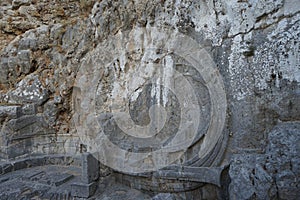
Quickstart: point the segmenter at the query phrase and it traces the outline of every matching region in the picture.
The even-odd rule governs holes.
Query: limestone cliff
[[[300,137],[300,2],[296,0],[139,0],[82,0],[78,1],[70,0],[1,0],[0,8],[0,158],[3,162],[42,155],[63,154],[76,156],[85,151],[96,153],[98,160],[117,173],[116,177],[125,183],[132,181],[131,186],[142,191],[149,187],[151,199],[295,199],[299,198],[300,159],[299,155]],[[206,178],[188,177],[176,183],[169,180],[162,183],[167,188],[160,187],[160,177],[178,178],[178,167],[201,167],[198,172],[205,173],[206,168],[223,169],[219,184],[211,174]],[[160,169],[166,167],[172,172],[174,164],[177,171],[173,176]],[[135,174],[154,171],[152,175]]]

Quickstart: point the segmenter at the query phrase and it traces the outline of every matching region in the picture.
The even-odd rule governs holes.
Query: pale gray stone
[[[99,178],[99,174],[100,170],[99,162],[92,154],[88,153],[82,153],[82,182],[86,184],[87,184],[91,183],[95,181]]]
[[[13,0],[12,3],[13,9],[16,9],[23,5],[27,6],[31,4],[31,0]]]
[[[91,182],[93,183],[76,183],[72,184],[72,187],[71,192],[72,196],[77,197],[83,198],[87,198],[93,195],[96,189],[97,185],[95,182]]]
[[[297,199],[299,195],[300,160],[299,156],[300,84],[299,64],[300,0],[266,0],[262,1],[230,0],[207,1],[191,0],[170,1],[162,0],[151,1],[135,0],[117,1],[103,0],[59,1],[1,0],[0,9],[0,199],[71,199],[72,183],[82,184],[85,195],[97,199],[197,199]],[[194,129],[198,131],[186,149],[158,156],[159,150],[172,144],[180,146],[187,141]],[[82,159],[59,154],[79,155],[85,151],[95,152],[95,161],[87,155]],[[188,137],[175,137],[185,127]],[[99,185],[93,196],[89,185]],[[153,171],[138,173],[151,164]],[[119,183],[104,184],[107,180],[116,178]],[[174,85],[185,94],[177,96]],[[162,169],[157,164],[165,162],[169,163]],[[28,172],[35,167],[39,167],[41,171]],[[128,113],[126,117],[116,115],[123,112]],[[148,47],[153,50],[152,54],[144,50]],[[148,31],[157,27],[161,32]],[[68,165],[64,170],[56,165]],[[101,163],[99,168],[97,161],[99,154]],[[183,36],[173,40],[172,36],[179,35]],[[76,173],[70,173],[76,164]],[[187,104],[190,95],[195,97]],[[106,150],[113,145],[115,150]],[[161,79],[154,79],[161,73]],[[121,152],[116,156],[115,149]],[[187,82],[180,82],[181,77]],[[186,110],[186,105],[193,105]],[[153,73],[152,68],[159,69]],[[228,165],[229,169],[221,170]]]

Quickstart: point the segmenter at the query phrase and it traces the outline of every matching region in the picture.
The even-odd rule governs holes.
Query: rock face
[[[99,1],[91,0],[69,1],[2,0],[0,6],[0,161],[7,163],[43,155],[62,154],[78,156],[87,151],[100,161],[100,169],[90,169],[101,178],[91,181],[98,184],[97,197],[105,199],[117,199],[114,191],[124,197],[134,196],[147,199],[299,199],[300,96],[300,66],[299,62],[300,30],[300,3],[296,0],[266,0],[262,1],[214,0],[209,1],[187,0],[162,0],[148,1],[138,0]],[[110,190],[103,190],[110,183],[102,177],[113,177],[118,183],[113,185]],[[0,172],[9,178],[10,167],[4,167]],[[20,199],[21,195],[16,187],[13,194]],[[86,197],[92,195],[88,189]]]
[[[268,138],[269,143],[267,146],[265,154],[254,154],[250,155],[242,154],[234,156],[233,162],[230,167],[229,173],[232,181],[230,185],[231,197],[233,199],[247,199],[251,198],[264,199],[272,199],[276,198],[283,199],[297,199],[300,194],[297,185],[299,181],[299,168],[298,170],[299,154],[295,153],[299,151],[299,122],[295,123],[285,122],[287,123],[281,123],[275,126],[273,130],[269,133]]]

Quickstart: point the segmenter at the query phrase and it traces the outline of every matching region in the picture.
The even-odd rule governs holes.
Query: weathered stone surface
[[[25,5],[27,6],[31,4],[31,0],[13,0],[12,3],[12,8],[15,9],[19,8],[20,6]]]
[[[82,169],[81,174],[81,182],[77,182],[72,184],[71,192],[72,196],[77,197],[83,198],[87,198],[93,195],[95,192],[97,188],[97,181],[99,177],[100,168],[98,160],[94,158],[92,154],[88,153],[83,153],[81,158],[82,162],[81,165]]]
[[[47,89],[45,89],[40,81],[38,76],[34,75],[30,75],[32,76],[28,76],[17,84],[17,89],[15,90],[10,91],[7,96],[9,104],[10,103],[20,103],[18,104],[27,103],[34,103],[39,104],[39,105],[43,103],[49,98]]]
[[[174,194],[166,193],[161,193],[157,195],[152,198],[152,200],[182,200],[182,198],[180,198],[180,196]]]
[[[51,127],[53,127],[56,123],[58,117],[59,111],[59,109],[57,105],[54,101],[47,101],[49,102],[45,103],[44,107],[43,118],[44,119],[46,124],[47,124]]]
[[[58,173],[56,174],[51,174],[51,181],[53,185],[57,186],[61,185],[65,183],[74,177],[73,176],[73,175],[66,173]]]
[[[28,169],[24,169],[16,171],[2,175],[0,182],[0,187],[1,199],[18,199],[20,198],[31,199],[35,198],[40,199],[53,199],[51,198],[67,199],[71,198],[71,194],[67,191],[71,191],[71,184],[77,181],[78,179],[77,175],[80,170],[78,167],[72,167],[70,166],[66,167],[54,165],[52,166],[36,167]]]
[[[0,121],[2,121],[2,119],[7,118],[14,119],[20,117],[22,115],[21,108],[20,106],[16,106],[4,105],[0,105]]]
[[[227,104],[222,79],[216,71],[215,66],[208,53],[192,39],[178,33],[173,33],[172,29],[138,28],[129,31],[125,31],[108,40],[87,55],[78,72],[72,99],[76,99],[73,118],[79,135],[82,140],[91,143],[87,143],[94,151],[99,152],[97,156],[104,164],[116,170],[126,173],[137,173],[155,170],[165,167],[176,161],[184,160],[183,164],[187,165],[191,162],[207,165],[213,162],[216,154],[221,153],[220,144],[226,136],[223,132],[225,121]],[[184,153],[193,143],[199,152]],[[162,48],[151,48],[156,42],[161,44]],[[147,34],[157,38],[155,42],[147,38]],[[123,56],[134,52],[134,58]],[[135,34],[145,35],[135,39]],[[169,51],[173,51],[172,55],[165,55]],[[115,59],[123,60],[112,64]],[[116,58],[112,57],[111,51],[115,53]],[[141,78],[131,80],[132,76]],[[108,43],[113,48],[107,49]],[[131,48],[114,48],[119,46]],[[117,72],[113,69],[117,64]],[[133,66],[127,70],[126,66]],[[188,56],[185,52],[191,52]],[[99,57],[104,58],[100,62]],[[110,154],[106,152],[115,152]]]
[[[143,193],[138,190],[132,189],[123,185],[117,183],[113,183],[107,187],[106,188],[102,194],[96,196],[98,197],[95,198],[100,199],[110,200],[129,199],[137,199],[150,200],[151,198],[152,197],[148,195]]]
[[[72,184],[72,188],[71,191],[72,196],[77,197],[83,198],[87,198],[91,196],[95,193],[96,189],[97,186],[95,182],[91,182],[93,183],[76,183]]]
[[[282,123],[275,127],[269,135],[269,143],[266,154],[267,158],[266,163],[266,169],[271,173],[278,189],[278,197],[282,199],[296,199],[300,196],[299,187],[300,168],[299,167],[300,157],[299,153],[300,135],[300,122],[296,123]]]
[[[22,114],[25,115],[32,115],[37,114],[37,105],[35,104],[25,104],[24,106],[23,104],[21,111],[22,109]]]
[[[81,159],[72,157],[72,156],[63,155],[59,155],[55,154],[57,155],[48,155],[40,156],[36,155],[31,157],[20,159],[14,161],[8,162],[1,162],[0,165],[0,171],[3,175],[4,174],[17,170],[19,170],[33,167],[49,165],[66,165],[80,166],[81,162],[80,164]]]
[[[4,174],[8,173],[12,171],[13,171],[13,165],[10,163],[3,163],[5,164],[1,164],[2,171],[1,169],[2,172],[1,175]]]
[[[231,163],[229,174],[231,178],[230,191],[231,199],[247,199],[251,198],[266,199],[272,199],[276,198],[283,199],[296,199],[300,195],[297,180],[299,177],[299,157],[300,125],[298,121],[294,123],[281,123],[278,125],[269,133],[268,138],[269,143],[265,154],[253,155],[239,155],[235,156],[232,165]]]
[[[10,127],[13,131],[17,131],[38,121],[38,117],[34,115],[28,116],[23,116],[17,119],[13,119],[9,121],[9,129]]]
[[[86,184],[88,184],[97,181],[98,177],[99,179],[99,175],[100,169],[99,162],[92,154],[88,153],[83,153],[82,156],[82,182]]]
[[[152,192],[162,190],[165,194],[151,194],[148,198],[136,190],[112,188],[101,197],[109,199],[132,196],[145,199],[154,197],[192,199],[297,199],[299,195],[299,126],[300,114],[299,110],[300,78],[299,64],[300,4],[298,0],[275,0],[253,1],[221,0],[216,1],[178,0],[147,1],[141,0],[80,0],[39,1],[27,0],[0,0],[0,159],[5,160],[44,154],[67,153],[78,154],[85,151],[91,151],[95,146],[105,149],[115,144],[120,150],[120,155],[108,150],[104,151],[101,162],[110,166],[119,166],[118,172],[131,171],[130,175],[114,173],[110,168],[102,167],[103,174],[99,177],[100,182],[109,175],[116,176],[121,183]],[[230,165],[229,172],[223,171],[221,177],[230,176],[231,182],[228,190],[229,181],[222,182],[221,188],[212,185],[192,182],[194,177],[180,175],[180,169],[168,174],[156,169],[145,177],[135,173],[142,167],[153,166],[168,161],[178,167],[205,167]],[[71,185],[56,192],[49,184],[38,184],[28,189],[25,183],[0,176],[0,196],[4,199],[36,198],[36,194],[46,192],[45,199],[70,198]],[[161,157],[151,153],[170,144],[183,145],[173,141],[178,130],[189,130],[191,123],[198,124],[196,137],[183,152],[177,151]],[[51,159],[34,159],[22,162],[16,161],[0,166],[0,173],[40,164],[71,163],[76,161],[59,157]],[[177,41],[176,45],[171,44],[174,35],[182,35],[195,40],[202,50],[197,51],[191,43]],[[186,98],[193,94],[193,101],[181,101],[171,84],[177,84]],[[150,77],[155,78],[151,64],[163,76],[154,83],[145,80]],[[122,116],[118,118],[111,115],[124,111],[128,113],[127,117]],[[87,141],[79,137],[77,133],[83,133],[93,140]],[[75,115],[80,106],[88,115]],[[178,184],[174,183],[176,176],[187,179]],[[146,32],[152,28],[161,28],[161,33]],[[186,105],[192,105],[189,110],[179,110]],[[187,142],[187,136],[174,141]],[[133,157],[141,153],[147,154],[143,158]],[[212,59],[202,56],[204,50]],[[89,125],[81,129],[77,128],[85,123]],[[99,143],[105,137],[109,142]],[[12,185],[10,193],[4,191]],[[211,73],[206,73],[214,63]],[[180,77],[186,79],[186,83],[180,81]],[[162,175],[167,179],[155,179]],[[194,68],[199,65],[200,73]],[[224,123],[224,128],[216,125]],[[179,194],[171,194],[175,189]],[[94,66],[100,67],[92,72]],[[87,80],[81,74],[87,74]],[[220,87],[220,78],[224,84]],[[91,57],[96,59],[89,63]],[[45,183],[52,180],[46,178]],[[128,163],[127,169],[123,163]],[[219,133],[217,137],[212,133]]]
[[[234,158],[232,165],[231,163],[229,174],[231,179],[230,188],[229,186],[230,194],[230,199],[246,199],[253,198],[255,195],[256,189],[255,185],[259,186],[259,189],[263,189],[258,192],[262,192],[268,194],[268,193],[273,182],[272,178],[267,178],[271,176],[266,172],[262,172],[266,175],[255,178],[257,167],[260,172],[260,165],[259,161],[264,157],[260,155],[239,155]],[[262,177],[263,181],[260,180]]]

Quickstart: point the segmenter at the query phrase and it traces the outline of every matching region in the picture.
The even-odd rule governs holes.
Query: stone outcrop
[[[31,0],[2,0],[0,4],[0,190],[2,199],[37,196],[64,198],[71,198],[71,185],[74,189],[73,196],[78,196],[82,187],[87,188],[85,197],[94,196],[101,199],[114,199],[132,197],[143,199],[298,199],[299,195],[300,82],[299,46],[300,40],[300,3],[296,0],[219,0],[202,1],[194,0],[125,0],[82,0],[78,1],[68,0],[41,1]],[[45,173],[50,164],[58,165],[63,163],[76,168],[69,173],[62,170],[60,179]],[[77,159],[89,151],[99,161],[97,169],[85,168]],[[1,189],[19,180],[23,170],[29,170],[25,174],[36,173],[7,193]],[[97,179],[83,180],[79,178],[80,168],[88,172],[92,170]],[[53,161],[46,156],[72,155],[69,163]],[[50,191],[66,186],[69,193],[54,194]],[[32,196],[26,196],[26,191],[18,191],[22,186],[30,188]],[[39,181],[44,188],[32,190]],[[39,171],[34,170],[39,166],[46,168]],[[83,161],[89,162],[88,155]],[[90,189],[90,184],[97,187]]]

